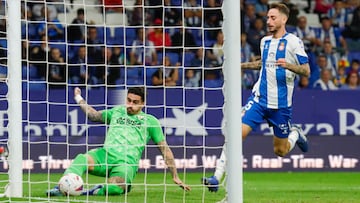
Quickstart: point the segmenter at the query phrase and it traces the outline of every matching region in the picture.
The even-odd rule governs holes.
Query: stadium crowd
[[[68,84],[101,86],[105,84],[117,86],[143,84],[150,86],[167,86],[206,87],[212,88],[221,87],[223,83],[222,67],[224,58],[223,48],[224,34],[221,29],[223,23],[222,0],[119,0],[93,0],[92,10],[73,1],[63,4],[63,0],[49,0],[45,1],[28,1],[22,4],[22,41],[23,79],[48,82],[52,88],[63,87]],[[322,0],[310,1],[278,0],[288,5],[291,11],[286,30],[302,39],[310,60],[311,77],[300,77],[296,79],[298,89],[319,89],[326,90],[349,89],[360,89],[360,0]],[[240,10],[241,14],[241,62],[253,61],[259,59],[260,53],[259,44],[262,37],[266,35],[266,12],[272,0],[241,0]],[[0,25],[0,56],[1,60],[0,77],[6,77],[6,34],[6,19],[2,18]],[[99,14],[106,21],[105,15],[115,13],[123,16],[124,22],[114,25],[93,22],[91,11]],[[258,71],[248,70],[242,72],[242,83],[244,89],[251,89],[258,76]],[[65,21],[60,15],[69,18],[71,12],[75,18]],[[1,15],[5,15],[4,3],[0,9]]]

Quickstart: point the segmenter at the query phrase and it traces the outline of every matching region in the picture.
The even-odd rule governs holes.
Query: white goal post
[[[21,74],[22,76],[21,67],[21,8],[20,0],[6,0],[7,10],[7,31],[8,53],[8,104],[9,134],[8,143],[9,155],[7,159],[9,166],[9,184],[6,189],[5,194],[11,197],[22,197],[23,193],[22,180],[23,175],[22,166],[23,155],[22,144],[22,131],[18,129],[22,129],[22,97]]]

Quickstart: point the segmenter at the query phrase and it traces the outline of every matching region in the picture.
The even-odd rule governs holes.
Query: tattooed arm
[[[167,166],[172,176],[174,183],[178,185],[183,189],[186,191],[190,191],[191,189],[190,187],[183,183],[179,177],[177,171],[173,154],[166,141],[162,141],[158,143],[158,147],[160,151],[161,152]]]
[[[300,65],[291,64],[286,62],[285,59],[278,59],[277,64],[297,74],[308,77],[310,76],[310,68],[308,63]]]
[[[76,87],[74,90],[74,99],[80,106],[80,107],[85,114],[86,114],[89,119],[90,120],[94,122],[103,122],[102,115],[101,111],[98,111],[96,110],[92,107],[86,103],[86,102],[81,95],[81,91],[80,88]]]
[[[261,67],[261,60],[256,60],[258,61],[249,62],[241,63],[241,68],[244,69],[252,69],[259,70]]]

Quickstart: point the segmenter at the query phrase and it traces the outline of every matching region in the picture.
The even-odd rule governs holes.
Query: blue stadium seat
[[[180,62],[179,58],[179,54],[170,52],[165,54],[167,55],[165,56],[168,56],[170,60],[171,64],[175,65],[177,62]]]
[[[124,38],[125,34],[124,33],[124,27],[115,27],[114,32],[113,41],[114,39],[114,44],[117,45],[124,45]]]
[[[182,4],[182,0],[171,0],[171,6],[181,6]]]
[[[217,88],[222,87],[223,83],[223,80],[219,79],[211,80],[206,80],[205,78],[204,83],[204,87],[209,88]]]
[[[129,46],[132,45],[133,41],[137,38],[136,28],[126,28],[125,31],[126,42],[125,44]]]
[[[38,71],[37,67],[33,66],[34,65],[30,65],[28,66],[24,65],[23,67],[22,65],[22,79],[36,80],[39,79],[38,72]]]
[[[127,80],[126,81],[127,85],[144,85],[144,68],[142,67],[129,67],[124,71],[126,72],[126,76]]]
[[[360,51],[351,51],[350,53],[349,51],[348,58],[349,62],[352,63],[350,62],[354,59],[360,60]]]
[[[157,71],[159,67],[154,68],[152,67],[147,67],[146,70],[146,78],[145,76],[146,81],[146,85],[152,85],[152,81],[151,79],[153,74]]]
[[[45,82],[28,82],[30,83],[23,82],[22,84],[22,88],[23,90],[27,90],[32,91],[32,90],[45,91],[47,87],[47,86]]]
[[[98,40],[102,43],[104,43],[105,31],[106,28],[104,27],[97,27],[97,36]]]
[[[191,61],[195,56],[196,55],[192,52],[185,52],[183,58],[184,56],[184,67],[190,67],[191,65]]]

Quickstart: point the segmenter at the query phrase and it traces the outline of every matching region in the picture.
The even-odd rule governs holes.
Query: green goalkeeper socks
[[[76,156],[69,168],[68,167],[64,173],[64,174],[73,173],[78,174],[76,175],[82,176],[83,174],[87,169],[87,162],[88,164],[87,158],[84,154],[80,154]]]
[[[100,188],[96,193],[96,195],[100,196],[103,195],[103,196],[107,194],[108,195],[120,195],[124,193],[124,189],[123,188],[116,185],[104,185],[104,187]]]

